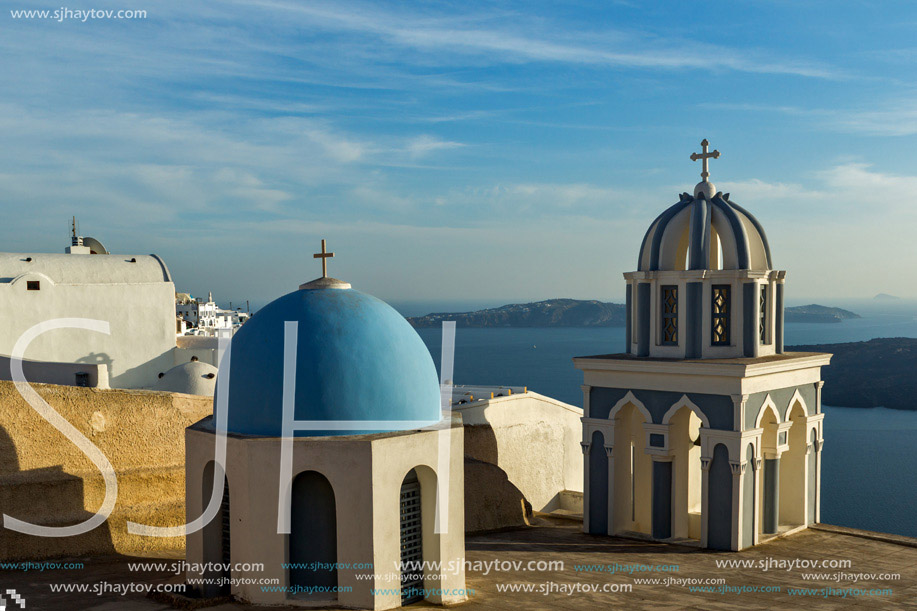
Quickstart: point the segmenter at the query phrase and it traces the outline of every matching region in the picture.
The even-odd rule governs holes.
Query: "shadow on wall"
[[[111,387],[116,388],[142,388],[149,389],[157,382],[158,373],[167,371],[175,365],[173,353],[174,348],[165,352],[123,372],[111,379]],[[109,371],[111,374],[111,363],[114,361],[108,360]],[[107,355],[97,355],[102,356],[107,358]]]
[[[0,513],[40,526],[67,526],[77,524],[91,517],[94,512],[85,510],[86,493],[83,478],[64,472],[62,466],[47,467],[21,471],[15,443],[4,427],[0,426]],[[20,533],[0,526],[0,560],[7,561],[23,559],[50,558],[80,555],[88,553],[99,554],[115,553],[109,523],[105,522],[90,532],[72,537],[41,537]]]
[[[488,425],[465,425],[464,430],[465,466],[465,532],[477,532],[529,525],[532,519],[533,513],[531,504],[524,495],[509,479],[505,471],[498,466],[499,453],[496,438],[492,427]]]

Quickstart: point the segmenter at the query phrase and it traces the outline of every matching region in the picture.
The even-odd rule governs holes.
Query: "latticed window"
[[[712,290],[712,336],[711,343],[714,345],[730,345],[730,285],[713,285]]]
[[[677,286],[661,286],[662,300],[661,299],[662,308],[662,345],[677,345],[678,341],[678,291]]]
[[[762,344],[766,344],[767,326],[767,285],[761,285],[760,289],[759,304],[760,309],[759,322],[759,337]]]

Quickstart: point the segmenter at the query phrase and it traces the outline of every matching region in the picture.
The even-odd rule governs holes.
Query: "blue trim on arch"
[[[648,390],[633,388],[618,388],[595,386],[590,389],[590,418],[607,419],[611,410],[629,391],[637,398],[651,414],[653,424],[661,424],[665,414],[684,395],[700,408],[710,423],[711,429],[732,431],[734,422],[734,403],[730,395],[718,395],[702,393]]]
[[[693,199],[686,201],[680,201],[669,208],[660,216],[658,225],[653,235],[652,245],[650,255],[650,271],[657,271],[659,268],[659,258],[661,241],[667,225],[675,215],[682,211],[685,207],[694,201]]]
[[[769,245],[765,232],[762,226],[755,216],[739,205],[726,198],[725,201],[734,208],[734,209],[743,214],[749,219],[761,237],[764,247],[767,260],[768,269],[773,269],[773,267]]]
[[[750,269],[749,242],[745,228],[735,209],[717,194],[712,200],[712,204],[721,210],[728,220],[733,231],[736,243],[738,262],[738,269]]]

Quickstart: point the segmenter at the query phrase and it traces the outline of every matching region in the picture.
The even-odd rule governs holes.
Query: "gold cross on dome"
[[[713,150],[712,152],[708,152],[709,142],[705,138],[701,143],[703,152],[701,154],[695,153],[691,153],[691,161],[702,160],[702,169],[701,176],[703,181],[707,181],[709,176],[708,165],[708,158],[718,159],[720,155],[719,150]]]
[[[322,238],[321,243],[321,253],[317,253],[313,255],[313,258],[322,258],[322,276],[323,278],[327,277],[327,259],[335,256],[333,252],[329,253],[326,250],[326,240]]]

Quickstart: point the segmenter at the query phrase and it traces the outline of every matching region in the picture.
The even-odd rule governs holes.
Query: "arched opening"
[[[779,511],[779,478],[780,474],[779,461],[777,457],[778,435],[778,417],[773,407],[766,406],[757,426],[763,429],[761,442],[764,456],[763,469],[758,486],[759,510],[761,518],[759,522],[759,534],[774,534],[778,533]]]
[[[696,413],[688,406],[682,406],[670,420],[669,445],[673,455],[672,528],[672,537],[701,540],[702,487],[702,478],[700,432],[703,423]]]
[[[315,471],[305,471],[295,477],[292,484],[291,505],[291,526],[288,538],[289,585],[294,598],[306,600],[336,600],[337,572],[335,567],[337,559],[336,503],[333,489],[326,477]]]
[[[589,450],[589,527],[589,534],[608,534],[608,460],[605,448],[604,434],[600,431],[594,431],[592,435]]]
[[[203,595],[208,597],[223,596],[231,593],[230,583],[231,543],[230,520],[230,501],[228,480],[222,468],[218,469],[214,460],[205,464],[202,480],[201,497],[202,501],[201,514],[206,509],[213,494],[214,483],[217,479],[217,471],[224,475],[220,507],[214,518],[202,528],[204,566],[209,568],[202,577],[206,580],[202,588]]]
[[[717,232],[715,228],[711,224],[711,237],[709,253],[709,269],[714,270],[719,270],[723,269],[723,252],[722,245]]]
[[[791,527],[804,524],[806,520],[806,450],[808,439],[806,428],[806,413],[801,403],[797,399],[790,410],[788,420],[792,425],[787,433],[789,449],[783,453],[780,459],[780,523]]]
[[[614,449],[615,455],[614,528],[613,532],[634,532],[650,535],[652,531],[652,460],[645,450],[645,441],[646,437],[643,425],[647,420],[633,403],[628,403],[620,409],[616,416]]]
[[[412,469],[403,480],[400,491],[400,548],[402,605],[413,603],[423,599],[423,547],[421,486],[415,469]]]
[[[440,559],[439,535],[435,532],[436,515],[437,475],[429,466],[419,465],[408,472],[402,481],[399,496],[400,565],[401,575],[401,595],[402,605],[407,605],[425,599],[425,591],[434,590],[439,586],[438,575],[425,571],[425,562],[436,561]]]

